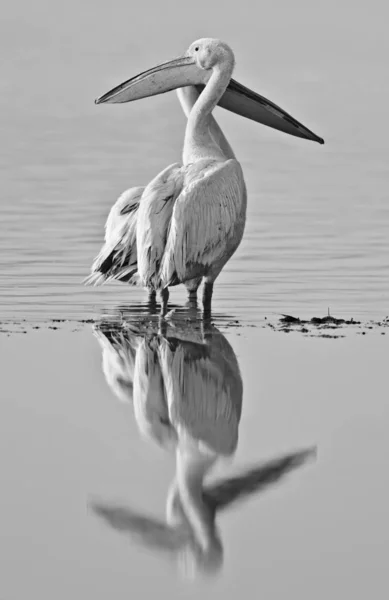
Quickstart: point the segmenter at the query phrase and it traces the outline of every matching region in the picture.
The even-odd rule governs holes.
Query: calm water
[[[93,99],[119,81],[164,59],[179,54],[198,35],[219,35],[232,44],[237,56],[236,78],[270,97],[326,139],[325,147],[295,139],[219,110],[216,115],[243,165],[249,192],[248,223],[243,243],[218,280],[214,307],[250,320],[274,311],[310,316],[331,312],[345,316],[383,317],[388,313],[389,269],[389,136],[384,116],[389,102],[387,67],[389,44],[381,12],[373,10],[374,1],[362,9],[353,7],[352,21],[346,2],[327,2],[325,12],[315,14],[307,2],[284,3],[282,23],[275,21],[280,8],[266,7],[266,17],[250,4],[237,15],[220,18],[218,4],[207,10],[206,28],[200,1],[191,12],[190,24],[183,17],[180,2],[172,2],[173,17],[168,19],[155,2],[152,22],[148,17],[153,8],[132,8],[125,2],[114,1],[106,5],[67,3],[66,10],[61,4],[40,0],[33,6],[25,2],[9,4],[0,24],[0,52],[2,63],[0,122],[3,143],[0,158],[1,193],[0,214],[0,310],[3,319],[26,317],[41,321],[51,317],[86,318],[100,308],[141,299],[144,292],[119,286],[86,290],[81,284],[102,242],[103,226],[110,206],[126,187],[147,183],[157,172],[180,157],[185,122],[174,93],[126,106],[94,106]],[[185,297],[180,290],[173,290],[172,299],[180,302]],[[248,19],[253,10],[261,13]]]
[[[387,597],[387,559],[389,544],[387,517],[389,481],[386,467],[388,452],[387,335],[350,336],[341,340],[311,339],[252,328],[236,330],[210,340],[207,353],[198,351],[199,333],[189,329],[172,332],[177,341],[169,348],[156,345],[161,362],[150,361],[149,378],[142,379],[146,394],[135,412],[136,399],[130,401],[128,332],[121,340],[122,357],[127,357],[127,369],[120,389],[128,391],[123,404],[116,398],[121,371],[111,347],[109,359],[115,376],[108,381],[102,370],[102,348],[88,327],[78,332],[35,330],[26,335],[1,336],[2,392],[0,407],[0,467],[2,475],[0,522],[1,598],[22,600],[26,597],[63,600],[72,596],[98,600],[111,596],[120,599],[129,597],[210,598],[233,600],[239,594],[249,598],[259,589],[265,598],[324,599],[332,596],[348,598]],[[160,396],[146,392],[159,389],[155,368],[162,363],[165,377],[176,387],[169,410],[173,422],[225,455],[209,471],[204,494],[207,502],[219,500],[215,523],[223,553],[214,553],[214,576],[203,577],[201,568],[193,569],[196,546],[181,524],[167,519],[168,498],[177,474],[174,453],[158,441],[169,440],[169,423]],[[318,458],[299,468],[293,452],[317,444]],[[176,393],[187,386],[187,392],[197,395],[200,409],[194,412]],[[224,412],[212,390],[231,390],[235,384],[235,394],[227,397]],[[169,359],[170,351],[185,365],[184,378]],[[243,380],[243,399],[239,408],[239,377],[238,366]],[[223,356],[231,362],[231,369],[221,368]],[[145,358],[145,347],[140,348],[137,358]],[[148,435],[148,442],[139,434],[142,428]],[[268,460],[277,460],[270,473]],[[290,454],[289,464],[281,459]],[[225,372],[224,386],[219,378]],[[228,503],[237,494],[235,504]]]
[[[379,320],[389,313],[389,136],[385,115],[389,106],[387,8],[376,0],[362,8],[344,0],[330,0],[319,10],[306,0],[262,6],[246,0],[226,11],[226,2],[163,3],[96,2],[6,1],[0,21],[0,127],[2,138],[0,157],[0,363],[2,367],[0,414],[0,532],[0,600],[146,597],[234,599],[261,595],[270,600],[387,597],[388,418],[387,329],[343,329],[343,339],[317,339],[294,332],[288,335],[249,325],[283,312],[307,318],[325,314]],[[233,45],[237,58],[236,79],[274,100],[327,141],[324,147],[278,133],[219,110],[215,114],[242,164],[249,192],[248,221],[243,243],[218,280],[214,298],[214,326],[180,320],[184,312],[178,309],[169,323],[162,324],[145,312],[143,291],[119,285],[85,289],[81,283],[102,243],[104,221],[113,202],[125,188],[146,183],[161,169],[180,158],[185,122],[174,93],[125,106],[94,106],[94,98],[131,75],[182,52],[196,37],[217,35]],[[50,318],[76,320],[105,315],[112,319],[124,305],[128,321],[113,329],[76,323],[48,324]],[[182,289],[172,289],[171,304],[180,305],[186,300]],[[316,446],[317,457],[297,453]],[[206,480],[193,475],[204,467]]]

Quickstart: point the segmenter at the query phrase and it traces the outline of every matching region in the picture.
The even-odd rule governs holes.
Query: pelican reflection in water
[[[166,519],[162,521],[127,507],[97,502],[92,503],[93,510],[113,528],[138,539],[146,546],[163,551],[176,558],[187,576],[198,571],[205,573],[216,573],[223,563],[223,548],[216,522],[216,514],[239,498],[248,495],[280,480],[287,472],[301,465],[314,453],[313,449],[290,454],[269,462],[246,469],[238,475],[206,486],[204,480],[218,460],[232,456],[237,448],[239,423],[241,414],[243,385],[235,352],[224,336],[215,327],[204,323],[198,328],[165,323],[163,332],[152,327],[145,328],[142,332],[129,324],[126,329],[100,325],[95,331],[103,350],[103,368],[108,384],[119,399],[133,402],[136,421],[141,432],[160,446],[175,453],[176,471],[167,496]]]
[[[176,163],[167,167],[146,186],[131,188],[120,197],[110,212],[106,225],[105,243],[92,267],[92,272],[85,282],[97,285],[113,280],[140,284],[154,295],[159,290],[162,300],[162,314],[166,313],[170,287],[183,283],[187,288],[190,299],[196,298],[199,286],[203,280],[203,310],[210,311],[214,282],[241,242],[245,228],[247,197],[242,169],[223,133],[211,114],[217,104],[244,117],[297,137],[318,142],[322,144],[323,140],[275,104],[238,83],[231,78],[235,63],[234,54],[228,45],[216,39],[205,38],[193,42],[184,55],[177,59],[163,63],[128,80],[99,98],[96,103],[121,103],[133,101],[177,89],[180,102],[188,118],[184,138],[182,164]]]

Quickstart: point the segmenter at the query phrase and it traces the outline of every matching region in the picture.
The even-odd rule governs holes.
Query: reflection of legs
[[[167,311],[167,307],[169,296],[169,291],[167,287],[161,290],[161,304],[162,302],[161,309],[161,315],[163,316],[165,315]]]

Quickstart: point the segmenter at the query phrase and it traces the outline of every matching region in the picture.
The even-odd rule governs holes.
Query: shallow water
[[[0,414],[0,530],[0,599],[133,597],[216,598],[256,597],[309,599],[387,597],[386,559],[389,549],[387,521],[388,491],[387,320],[379,328],[368,323],[388,315],[389,287],[389,139],[385,117],[389,101],[387,20],[381,3],[374,1],[363,7],[332,0],[320,12],[305,0],[266,5],[266,14],[249,0],[242,0],[237,11],[199,0],[188,19],[179,0],[166,7],[154,1],[138,6],[119,0],[108,3],[37,0],[5,3],[0,24],[0,125],[3,143],[0,155],[0,362],[2,366]],[[125,106],[94,106],[93,99],[127,77],[181,52],[194,38],[214,34],[231,43],[237,55],[236,79],[274,100],[327,141],[324,147],[280,134],[217,109],[216,116],[243,166],[249,193],[248,218],[244,240],[216,283],[212,326],[184,307],[185,293],[176,287],[171,293],[172,318],[163,324],[145,303],[144,292],[121,284],[89,289],[80,284],[101,244],[105,219],[112,203],[126,187],[146,183],[166,165],[179,160],[185,122],[173,93]],[[182,483],[191,469],[179,471],[178,440],[193,458],[209,466],[208,477],[193,497]],[[320,330],[313,324],[278,323],[280,312],[303,318],[326,315],[328,307],[333,316],[360,319],[362,323]],[[169,494],[176,479],[182,485],[169,510]],[[197,521],[192,522],[198,498],[204,502]]]
[[[309,316],[331,313],[348,317],[383,317],[388,313],[389,287],[389,170],[389,138],[383,115],[389,102],[389,86],[386,72],[389,43],[381,13],[370,3],[365,9],[353,7],[354,19],[340,2],[326,2],[326,11],[320,17],[301,1],[292,7],[284,2],[282,24],[276,20],[280,7],[267,7],[266,24],[260,15],[247,19],[256,9],[249,2],[235,18],[225,16],[221,27],[217,1],[211,9],[207,2],[207,28],[232,43],[237,56],[236,79],[266,94],[326,139],[325,147],[284,135],[217,109],[215,113],[243,166],[249,192],[248,221],[243,243],[218,280],[214,307],[250,321],[274,311]],[[3,318],[26,317],[41,321],[50,317],[87,318],[102,308],[141,300],[143,292],[120,285],[91,290],[80,285],[101,245],[105,218],[114,200],[128,186],[144,184],[165,166],[180,159],[185,121],[174,93],[125,106],[95,106],[92,99],[124,78],[178,53],[205,30],[200,5],[184,28],[181,8],[170,17],[162,14],[151,23],[148,17],[152,7],[135,9],[117,0],[105,5],[67,3],[67,9],[39,0],[33,6],[25,2],[9,4],[0,26],[0,54],[3,58],[0,103],[0,124],[3,142],[0,163],[2,194],[0,205],[0,310]],[[183,301],[184,294],[173,289],[172,300]],[[127,22],[132,21],[130,37]]]
[[[174,455],[151,439],[142,439],[132,402],[120,403],[108,385],[101,368],[101,349],[88,326],[79,331],[36,331],[1,339],[0,356],[3,369],[0,411],[0,457],[2,477],[0,558],[2,566],[1,593],[4,598],[68,598],[70,593],[85,598],[126,597],[130,594],[152,599],[157,593],[174,598],[191,597],[235,598],[238,593],[249,595],[259,589],[267,598],[326,598],[334,594],[363,600],[368,594],[385,597],[387,588],[386,563],[389,541],[386,519],[388,499],[386,459],[389,450],[386,425],[388,418],[386,370],[387,338],[379,335],[353,336],[334,341],[281,335],[258,329],[229,330],[224,339],[235,355],[243,378],[243,401],[235,456],[220,461],[205,484],[209,491],[216,482],[240,478],[232,487],[241,494],[246,469],[255,469],[250,492],[216,514],[216,522],[224,552],[221,566],[213,577],[198,573],[193,581],[190,566],[183,570],[180,551],[168,550],[170,538],[164,524],[168,490],[175,476]],[[285,464],[265,489],[258,482],[266,462],[317,445],[318,458],[288,474]],[[92,506],[105,507],[105,518],[94,514]],[[186,363],[190,370],[194,354]],[[199,335],[192,331],[192,342]],[[215,431],[215,423],[207,431]]]

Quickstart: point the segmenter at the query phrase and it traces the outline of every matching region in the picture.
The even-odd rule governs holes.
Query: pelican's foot
[[[188,302],[189,306],[192,306],[197,305],[197,292],[202,280],[202,277],[198,277],[191,280],[186,281],[185,284],[188,294]]]

